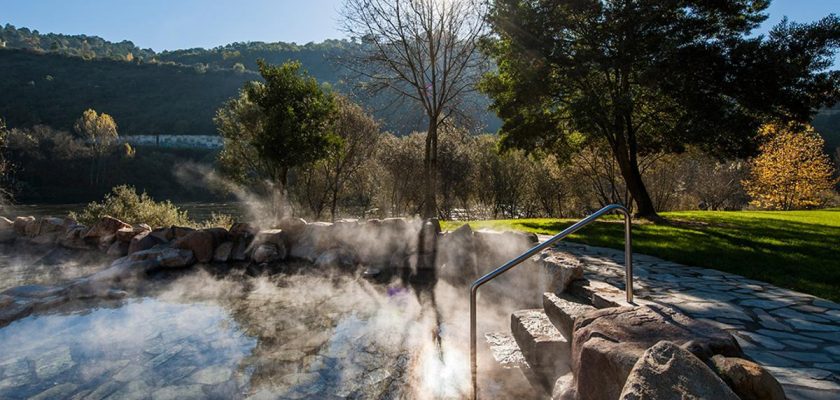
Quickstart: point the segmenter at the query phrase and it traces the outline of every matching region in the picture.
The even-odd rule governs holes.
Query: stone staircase
[[[572,336],[575,320],[585,313],[596,309],[626,305],[623,291],[604,282],[586,279],[576,279],[569,284],[567,290],[562,293],[543,293],[543,309],[528,309],[516,311],[511,314],[510,334],[504,333],[492,333],[485,335],[485,339],[496,361],[506,368],[519,370],[533,387],[541,398],[551,398],[556,385],[561,385],[571,379],[570,357]]]

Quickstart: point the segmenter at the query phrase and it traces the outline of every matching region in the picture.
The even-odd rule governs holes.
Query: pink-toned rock
[[[84,239],[92,239],[97,240],[104,237],[115,234],[120,228],[132,228],[129,224],[109,216],[104,216],[95,224],[94,224],[84,236]]]
[[[13,223],[13,227],[16,232],[19,236],[26,236],[26,229],[29,224],[35,221],[35,217],[29,216],[20,216],[15,219]]]
[[[128,254],[132,254],[136,252],[150,249],[157,245],[161,244],[166,243],[164,240],[156,236],[152,235],[150,231],[143,231],[132,238],[129,244],[128,250]]]
[[[613,400],[618,398],[633,367],[647,349],[662,340],[667,340],[685,348],[703,361],[709,360],[715,354],[738,357],[743,353],[734,338],[728,333],[705,323],[694,320],[674,309],[655,305],[647,306],[607,308],[593,311],[576,318],[573,336],[571,361],[577,387],[576,391],[582,400]]]
[[[260,231],[257,228],[247,223],[237,222],[232,225],[229,230],[229,234],[233,237],[252,236],[256,235]]]
[[[768,371],[758,364],[741,358],[726,357],[717,355],[712,358],[712,363],[715,371],[729,386],[741,400],[785,400],[786,398],[783,388],[780,384]]]
[[[129,243],[133,237],[141,232],[132,227],[123,227],[115,232],[115,237],[117,241],[125,243]]]
[[[738,396],[705,364],[690,352],[669,341],[661,341],[645,351],[643,355],[635,364],[618,399],[623,400],[700,400],[704,399],[727,400],[739,400]]]
[[[201,263],[205,263],[210,262],[213,258],[216,246],[227,239],[228,231],[219,227],[209,229],[193,231],[188,233],[182,237],[175,240],[172,245],[173,248],[183,249],[187,249],[192,251],[197,261]],[[178,234],[176,230],[176,238]]]
[[[59,239],[59,244],[64,247],[75,249],[89,249],[93,246],[84,240],[84,236],[88,230],[87,226],[77,224],[69,227],[63,237]]]

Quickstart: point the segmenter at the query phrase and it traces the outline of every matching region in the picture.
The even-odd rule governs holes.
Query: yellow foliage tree
[[[118,138],[117,125],[114,119],[109,115],[105,113],[98,114],[94,109],[87,109],[76,122],[74,127],[77,133],[84,137],[92,153],[91,174],[91,184],[99,184],[102,157],[106,152],[110,150]]]
[[[810,126],[767,124],[760,129],[760,136],[766,140],[760,147],[760,154],[751,161],[750,177],[742,183],[752,199],[751,205],[765,209],[788,210],[815,207],[822,205],[828,192],[832,190],[837,181],[834,177],[834,168],[829,158],[823,151],[824,141]]]

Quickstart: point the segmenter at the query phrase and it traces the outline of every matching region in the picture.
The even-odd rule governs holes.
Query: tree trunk
[[[627,154],[622,151],[616,151],[616,158],[621,172],[626,184],[627,189],[632,196],[638,208],[635,216],[647,219],[655,222],[661,221],[661,217],[657,214],[650,196],[643,181],[638,164],[635,160],[634,156],[632,160]]]
[[[331,221],[335,223],[336,217],[337,205],[338,189],[335,189],[332,194],[332,197],[330,207]]]
[[[437,213],[436,204],[437,160],[437,131],[438,127],[436,118],[430,117],[429,124],[426,140],[424,163],[425,168],[424,175],[425,188],[424,193],[423,219],[435,218]]]

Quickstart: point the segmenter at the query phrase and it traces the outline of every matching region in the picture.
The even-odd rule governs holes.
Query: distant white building
[[[217,135],[165,135],[132,135],[120,136],[120,143],[128,143],[134,146],[153,146],[169,148],[188,148],[215,149],[223,147],[223,139]]]

